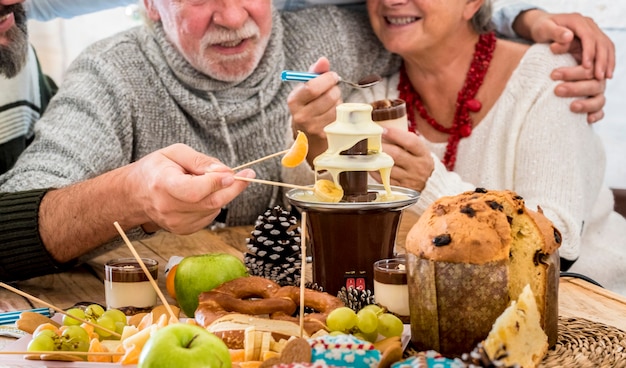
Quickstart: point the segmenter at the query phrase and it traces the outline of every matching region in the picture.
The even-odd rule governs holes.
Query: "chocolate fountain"
[[[330,175],[333,181],[343,189],[343,198],[338,202],[322,202],[307,190],[295,189],[287,193],[288,200],[299,209],[307,212],[308,243],[312,250],[313,260],[313,281],[335,296],[342,287],[373,290],[373,265],[375,261],[393,257],[395,240],[402,210],[416,202],[418,198],[418,192],[409,189],[389,186],[389,178],[394,159],[382,151],[382,127],[371,120],[372,106],[368,104],[354,103],[345,103],[338,106],[336,120],[324,129],[327,135],[328,149],[314,160],[316,180],[322,175]],[[368,171],[380,171],[383,185],[368,184]]]

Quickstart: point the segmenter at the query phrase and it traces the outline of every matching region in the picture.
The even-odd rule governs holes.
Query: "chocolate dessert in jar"
[[[382,128],[371,120],[372,105],[357,103],[345,103],[337,106],[337,120],[325,128],[328,139],[328,149],[313,161],[317,175],[329,175],[334,183],[343,189],[343,197],[337,202],[323,202],[310,191],[296,189],[288,192],[287,197],[291,204],[307,212],[308,239],[313,256],[313,281],[335,296],[342,287],[373,291],[373,265],[375,261],[393,257],[394,245],[402,210],[416,202],[419,194],[411,189],[389,186],[389,178],[394,159],[382,151]],[[380,171],[383,184],[368,184],[369,171]]]
[[[405,324],[410,322],[409,317],[409,297],[406,268],[405,256],[399,256],[396,258],[379,260],[375,262],[373,267],[374,273],[374,294],[376,303],[400,318]]]
[[[391,127],[402,130],[408,131],[408,123],[405,100],[400,99],[390,100],[389,98],[372,102],[371,104],[373,108],[372,113],[372,120],[383,127]]]
[[[131,315],[142,312],[148,312],[157,304],[157,294],[144,271],[135,258],[121,258],[108,261],[105,265],[105,281],[104,281],[107,309],[118,309],[122,311],[127,315]],[[142,261],[145,265],[153,279],[156,281],[158,274],[158,261],[142,257]]]

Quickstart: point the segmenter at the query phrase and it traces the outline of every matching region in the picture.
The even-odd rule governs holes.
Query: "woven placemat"
[[[626,332],[613,327],[581,318],[567,318],[559,317],[559,337],[555,347],[549,351],[539,367],[626,367]]]
[[[554,348],[550,349],[539,366],[540,368],[557,367],[595,368],[604,367],[626,368],[626,332],[614,327],[581,318],[567,318],[559,316],[559,322],[558,340]],[[419,354],[410,344],[404,354],[404,358]]]

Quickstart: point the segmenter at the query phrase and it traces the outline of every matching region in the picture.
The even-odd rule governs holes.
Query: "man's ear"
[[[463,14],[465,19],[470,20],[478,11],[484,3],[484,0],[466,0],[465,8]],[[144,0],[147,1],[151,1],[149,0]]]
[[[146,10],[146,14],[150,20],[155,21],[159,21],[160,19],[160,15],[156,8],[155,3],[154,5],[154,0],[143,0],[145,9]]]

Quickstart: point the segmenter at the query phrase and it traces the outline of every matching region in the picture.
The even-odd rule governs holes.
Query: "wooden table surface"
[[[94,259],[86,264],[63,273],[39,277],[12,284],[16,288],[63,309],[69,308],[77,302],[85,301],[105,304],[103,280],[104,276],[104,263],[109,259],[121,257],[132,257],[132,252],[124,245]],[[165,232],[160,232],[151,237],[133,243],[140,256],[159,260],[159,273],[158,284],[166,296],[165,281],[163,275],[164,267],[171,256],[183,256],[216,252],[227,252],[242,258],[246,247],[246,238],[250,236],[251,227],[232,227],[214,231],[204,230],[188,236],[178,236]],[[579,279],[562,278],[560,283],[559,298],[559,312],[561,316],[583,318],[615,327],[626,332],[626,298]],[[5,289],[0,288],[0,311],[9,311],[36,308],[42,306]],[[398,246],[403,248],[403,241],[409,227],[402,225],[398,235]],[[0,336],[0,350],[13,339]],[[404,216],[403,224],[410,223],[411,219]],[[169,303],[175,302],[168,298]]]

